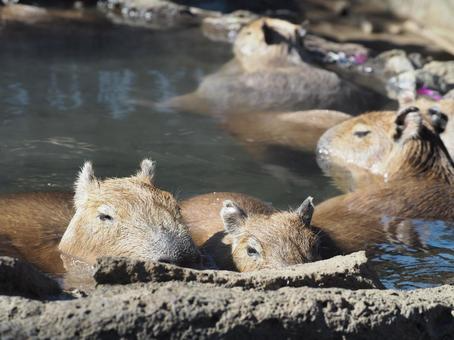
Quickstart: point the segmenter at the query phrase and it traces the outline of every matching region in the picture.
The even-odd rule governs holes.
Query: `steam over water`
[[[219,118],[178,112],[160,111],[153,107],[153,103],[193,90],[204,76],[214,71],[231,57],[230,46],[208,41],[196,29],[163,33],[127,28],[104,29],[100,27],[42,28],[20,26],[17,30],[10,27],[0,28],[0,193],[71,190],[76,173],[85,160],[92,160],[98,176],[125,176],[135,171],[141,159],[148,157],[158,161],[157,184],[182,198],[211,191],[232,191],[252,194],[281,208],[296,207],[308,195],[313,196],[318,203],[339,193],[317,166],[314,153],[299,153],[278,149],[271,152],[266,160],[254,159],[243,146],[219,126]],[[407,231],[396,227],[389,231],[389,243],[380,245],[374,252],[374,261],[381,278],[387,286],[408,289],[438,285],[452,280],[454,275],[454,227],[441,222],[413,221],[412,230],[421,240],[416,246],[405,245],[398,236]]]

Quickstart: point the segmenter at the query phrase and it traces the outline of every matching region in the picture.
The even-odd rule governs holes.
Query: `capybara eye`
[[[258,251],[254,248],[250,246],[248,246],[247,249],[247,254],[248,256],[255,257],[259,255]]]
[[[101,221],[105,222],[103,221],[112,221],[113,219],[110,215],[106,214],[102,214],[102,213],[98,215],[98,217]]]
[[[356,131],[355,130],[354,135],[360,138],[362,138],[370,134],[372,132],[370,131]]]

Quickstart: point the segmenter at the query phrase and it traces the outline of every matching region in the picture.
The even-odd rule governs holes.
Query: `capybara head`
[[[234,52],[235,56],[241,63],[246,70],[253,70],[257,67],[261,67],[272,64],[276,65],[288,63],[301,63],[300,53],[303,44],[302,39],[306,32],[302,27],[280,19],[262,18],[252,22],[243,28],[239,33],[234,43]]]
[[[439,134],[444,133],[448,120],[448,115],[441,111],[437,105],[422,111],[405,108],[398,112],[391,111],[366,113],[343,122],[327,130],[320,139],[317,146],[318,158],[329,164],[334,164],[347,167],[353,166],[369,170],[373,173],[383,175],[387,172],[385,164],[390,164],[388,160],[393,150],[397,150],[403,141],[424,141],[425,145],[439,145],[440,138]],[[418,156],[424,156],[428,149],[419,149]],[[403,132],[400,138],[396,138],[399,132]],[[413,136],[405,140],[406,135]],[[405,114],[406,110],[411,113]]]
[[[296,211],[286,212],[276,212],[270,215],[248,214],[237,204],[231,200],[224,201],[221,215],[226,233],[230,236],[232,241],[231,247],[233,263],[240,272],[259,270],[267,268],[281,268],[286,266],[314,261],[318,258],[318,234],[310,225],[314,208],[312,202],[312,198],[308,197]]]
[[[419,108],[414,106],[410,106],[399,111],[395,118],[394,125],[394,129],[392,133],[393,146],[389,155],[384,161],[374,166],[374,170],[378,173],[384,176],[386,180],[397,179],[407,179],[410,177],[423,177],[425,180],[430,179],[443,180],[451,184],[453,180],[453,164],[449,154],[438,133],[446,123],[447,117],[442,112],[434,110],[430,112],[431,122],[427,123]]]
[[[156,187],[153,182],[155,163],[145,158],[141,164],[141,168],[136,175],[125,178],[112,178],[104,180],[99,180],[95,177],[91,163],[86,162],[80,172],[75,184],[75,213],[60,242],[59,249],[64,254],[72,256],[89,263],[94,263],[97,257],[108,256],[121,256],[147,260],[153,260],[188,266],[197,266],[200,261],[200,255],[190,236],[187,227],[181,222],[180,209],[175,199],[171,194]]]

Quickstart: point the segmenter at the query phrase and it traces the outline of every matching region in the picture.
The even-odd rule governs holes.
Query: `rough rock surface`
[[[0,296],[0,339],[30,338],[203,338],[247,338],[362,339],[451,339],[454,332],[454,286],[416,290],[411,292],[374,289],[349,290],[338,288],[314,288],[301,286],[318,281],[323,286],[342,284],[355,277],[357,288],[367,285],[377,285],[373,274],[369,272],[364,251],[351,255],[294,267],[281,271],[270,271],[245,274],[184,269],[169,265],[125,260],[117,258],[104,258],[99,261],[96,276],[97,282],[122,283],[135,281],[139,283],[110,285],[100,284],[85,298],[56,301],[38,301],[20,297]],[[334,272],[338,276],[333,282]]]
[[[84,299],[43,303],[16,297],[0,297],[0,339],[33,337],[40,338],[72,338],[76,337],[103,338],[176,338],[301,338],[304,334],[304,339],[339,339],[343,336],[352,339],[451,339],[454,332],[454,287],[450,286],[406,292],[379,290],[362,290],[354,291],[335,288],[324,289],[303,287],[297,288],[282,288],[276,291],[259,291],[220,287],[199,283],[168,282],[163,284],[151,283],[98,287],[94,294]]]
[[[94,276],[97,283],[102,284],[122,284],[138,282],[160,282],[175,281],[208,283],[226,287],[240,287],[248,289],[275,290],[284,287],[299,287],[303,286],[316,287],[336,287],[353,289],[384,288],[374,273],[371,269],[364,251],[344,256],[338,256],[327,260],[293,266],[283,270],[265,270],[248,273],[237,273],[225,271],[217,271],[211,270],[199,271],[156,262],[148,262],[133,260],[125,258],[99,258]]]
[[[35,298],[41,298],[53,295],[57,295],[61,293],[61,290],[58,283],[36,269],[31,265],[14,258],[8,257],[0,257],[0,294],[5,295],[17,295]]]

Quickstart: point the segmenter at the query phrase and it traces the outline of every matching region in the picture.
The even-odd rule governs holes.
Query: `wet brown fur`
[[[191,234],[197,245],[201,247],[203,251],[212,256],[219,268],[227,270],[250,271],[268,268],[279,268],[289,265],[313,261],[318,258],[317,247],[317,231],[309,227],[302,226],[300,218],[294,211],[278,211],[271,206],[253,197],[244,194],[223,192],[200,195],[189,199],[182,202],[182,212],[185,222],[189,227]],[[240,234],[230,234],[224,231],[224,225],[219,214],[224,200],[231,200],[235,202],[247,213],[247,217],[242,225],[242,230]],[[253,238],[261,249],[261,260],[251,260],[246,251],[249,239]]]
[[[225,119],[223,126],[226,130],[241,141],[250,152],[258,159],[266,159],[267,148],[271,146],[281,146],[293,150],[313,152],[320,137],[327,129],[340,123],[351,117],[345,113],[337,111],[327,110],[306,110],[308,111],[284,112],[266,112],[250,113],[246,115],[235,113],[228,115]]]
[[[394,145],[393,139],[394,123],[396,112],[392,111],[387,111],[383,112],[371,112],[349,119],[330,129],[321,137],[318,146],[318,152],[323,161],[328,163],[323,167],[328,168],[332,166],[355,170],[356,167],[382,175],[381,170],[387,167],[383,164],[390,155]],[[454,154],[454,100],[446,99],[436,102],[424,99],[419,99],[413,104],[420,108],[426,123],[430,123],[431,119],[428,112],[430,108],[436,107],[447,116],[448,120],[446,128],[440,135],[442,141],[450,154]],[[359,137],[355,136],[355,132],[368,132],[367,136]],[[331,175],[336,176],[336,173],[329,172]],[[432,151],[427,150],[429,154]]]
[[[58,245],[67,225],[74,213],[72,193],[62,193],[53,192],[49,193],[28,193],[4,195],[0,197],[0,255],[19,257],[35,265],[43,271],[56,274],[65,272],[59,254]]]

